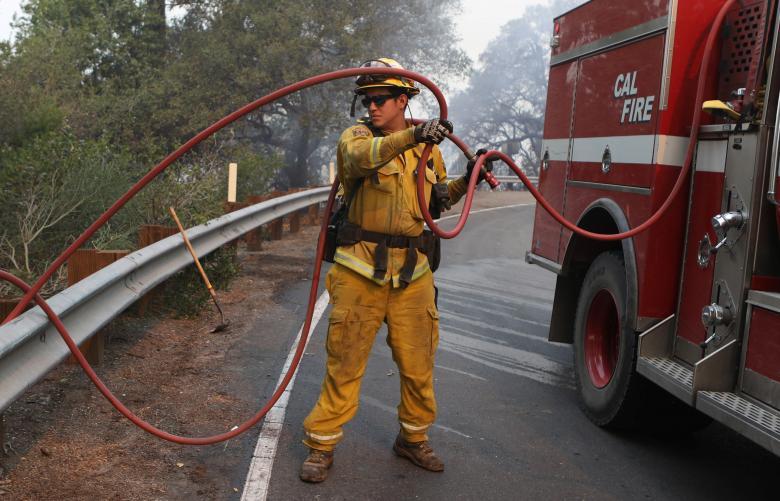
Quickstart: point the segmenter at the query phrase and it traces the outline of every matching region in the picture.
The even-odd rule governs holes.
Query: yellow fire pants
[[[331,451],[343,437],[342,427],[355,415],[358,408],[360,387],[375,336],[384,320],[388,325],[387,341],[400,374],[400,403],[397,408],[402,435],[409,443],[427,440],[427,430],[435,420],[436,408],[433,385],[434,354],[438,343],[439,315],[434,303],[433,275],[429,272],[410,283],[406,289],[392,288],[390,283],[381,286],[336,263],[327,274],[326,284],[333,306],[330,318],[326,345],[328,358],[325,376],[318,401],[304,422],[305,444],[312,448]]]

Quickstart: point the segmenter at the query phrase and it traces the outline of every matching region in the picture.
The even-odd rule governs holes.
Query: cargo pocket
[[[338,309],[334,308],[330,315],[328,331],[326,342],[326,348],[329,356],[340,359],[344,335],[347,327],[347,320],[349,316],[349,309]]]
[[[438,345],[439,339],[439,314],[438,310],[434,307],[428,307],[427,310],[431,325],[430,326],[430,349],[429,353],[432,357],[435,353]]]
[[[425,186],[424,190],[426,207],[430,207],[430,200],[433,186],[437,181],[435,172],[429,168],[425,168]],[[412,216],[418,220],[423,220],[422,212],[420,208],[416,187],[414,192],[410,193],[412,200],[409,206],[412,207]]]
[[[400,172],[399,166],[393,160],[390,163],[377,170],[376,178],[372,180],[370,175],[368,180],[364,186],[370,186],[372,190],[385,195],[391,195],[395,193],[397,184],[398,183],[397,178]]]

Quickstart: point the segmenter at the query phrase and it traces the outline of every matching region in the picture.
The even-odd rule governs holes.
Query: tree
[[[333,69],[357,66],[363,61],[382,56],[395,57],[406,66],[440,80],[466,74],[470,61],[451,42],[453,2],[442,0],[335,0],[329,3],[316,0],[160,0],[26,0],[14,43],[0,43],[0,265],[28,278],[38,273],[138,177],[202,129],[235,109],[286,84]],[[139,224],[166,221],[166,206],[173,205],[189,222],[203,221],[220,213],[226,163],[239,160],[243,193],[307,185],[320,165],[333,158],[338,134],[353,121],[347,114],[352,98],[352,82],[340,81],[299,92],[257,111],[224,129],[173,164],[119,213],[91,241],[92,246],[132,246],[131,236]],[[168,17],[168,6],[183,8],[183,16]],[[409,19],[424,21],[425,30]]]
[[[408,67],[424,72],[432,72],[440,78],[464,74],[470,64],[467,57],[450,42],[452,2],[440,0],[406,0],[390,3],[377,0],[340,0],[332,2],[255,0],[251,2],[215,1],[216,8],[208,9],[201,4],[183,19],[182,26],[206,26],[207,29],[181,31],[181,55],[176,62],[204,97],[200,102],[218,104],[210,109],[215,118],[280,86],[333,69],[356,66],[365,60],[383,56],[396,57]],[[334,156],[335,138],[351,121],[346,112],[351,101],[351,82],[338,82],[304,91],[287,97],[251,116],[241,125],[234,128],[237,139],[248,139],[257,149],[269,148],[282,152],[285,162],[279,186],[304,186],[320,165]],[[422,31],[408,19],[426,19],[426,29]],[[204,123],[203,114],[199,113],[198,122]]]
[[[68,130],[43,133],[20,147],[4,147],[0,153],[0,268],[8,269],[27,280],[34,279],[70,242],[81,229],[84,221],[90,222],[116,198],[128,181],[125,172],[129,158],[121,152],[112,151],[104,141],[79,141]],[[62,285],[55,280],[54,288]]]
[[[578,3],[572,0],[556,0],[548,6],[533,6],[526,9],[522,17],[510,21],[502,26],[498,35],[479,57],[480,68],[472,73],[467,89],[456,96],[452,101],[453,118],[467,142],[475,146],[496,149],[510,145],[510,149],[517,150],[515,160],[527,173],[538,174],[546,97],[550,49],[549,45],[553,18]]]

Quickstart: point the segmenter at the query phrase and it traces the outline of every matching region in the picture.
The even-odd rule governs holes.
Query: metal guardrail
[[[192,258],[183,243],[181,236],[177,234],[136,251],[93,274],[49,299],[48,303],[60,317],[76,343],[81,344],[146,293],[178,271],[192,264]],[[71,352],[41,309],[36,306],[0,328],[0,412],[6,409],[19,396],[42,378]],[[273,220],[327,199],[331,187],[324,187],[299,192],[262,202],[228,214],[186,231],[197,254],[202,256],[256,228]],[[39,339],[45,334],[45,343]]]
[[[497,180],[502,183],[523,183],[515,174],[510,176],[496,176]],[[538,186],[539,179],[538,176],[528,176],[528,178],[534,185]]]

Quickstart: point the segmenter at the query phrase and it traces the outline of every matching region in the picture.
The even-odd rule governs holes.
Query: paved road
[[[432,443],[447,465],[444,474],[428,473],[395,456],[390,449],[398,428],[395,412],[398,396],[398,376],[382,331],[378,335],[362,388],[361,410],[345,431],[346,437],[338,450],[330,478],[322,485],[308,485],[297,480],[298,468],[305,455],[300,424],[316,400],[324,369],[326,316],[315,331],[300,370],[288,408],[273,467],[268,500],[313,499],[323,500],[364,499],[691,499],[777,498],[776,474],[780,460],[717,423],[698,434],[682,438],[668,438],[638,434],[614,434],[595,427],[578,411],[571,373],[571,347],[546,342],[555,276],[524,262],[533,220],[533,206],[504,209],[474,214],[461,237],[444,243],[444,263],[435,278],[440,289],[441,340],[436,362],[439,420],[431,433]],[[301,311],[306,283],[287,293],[291,311]]]

